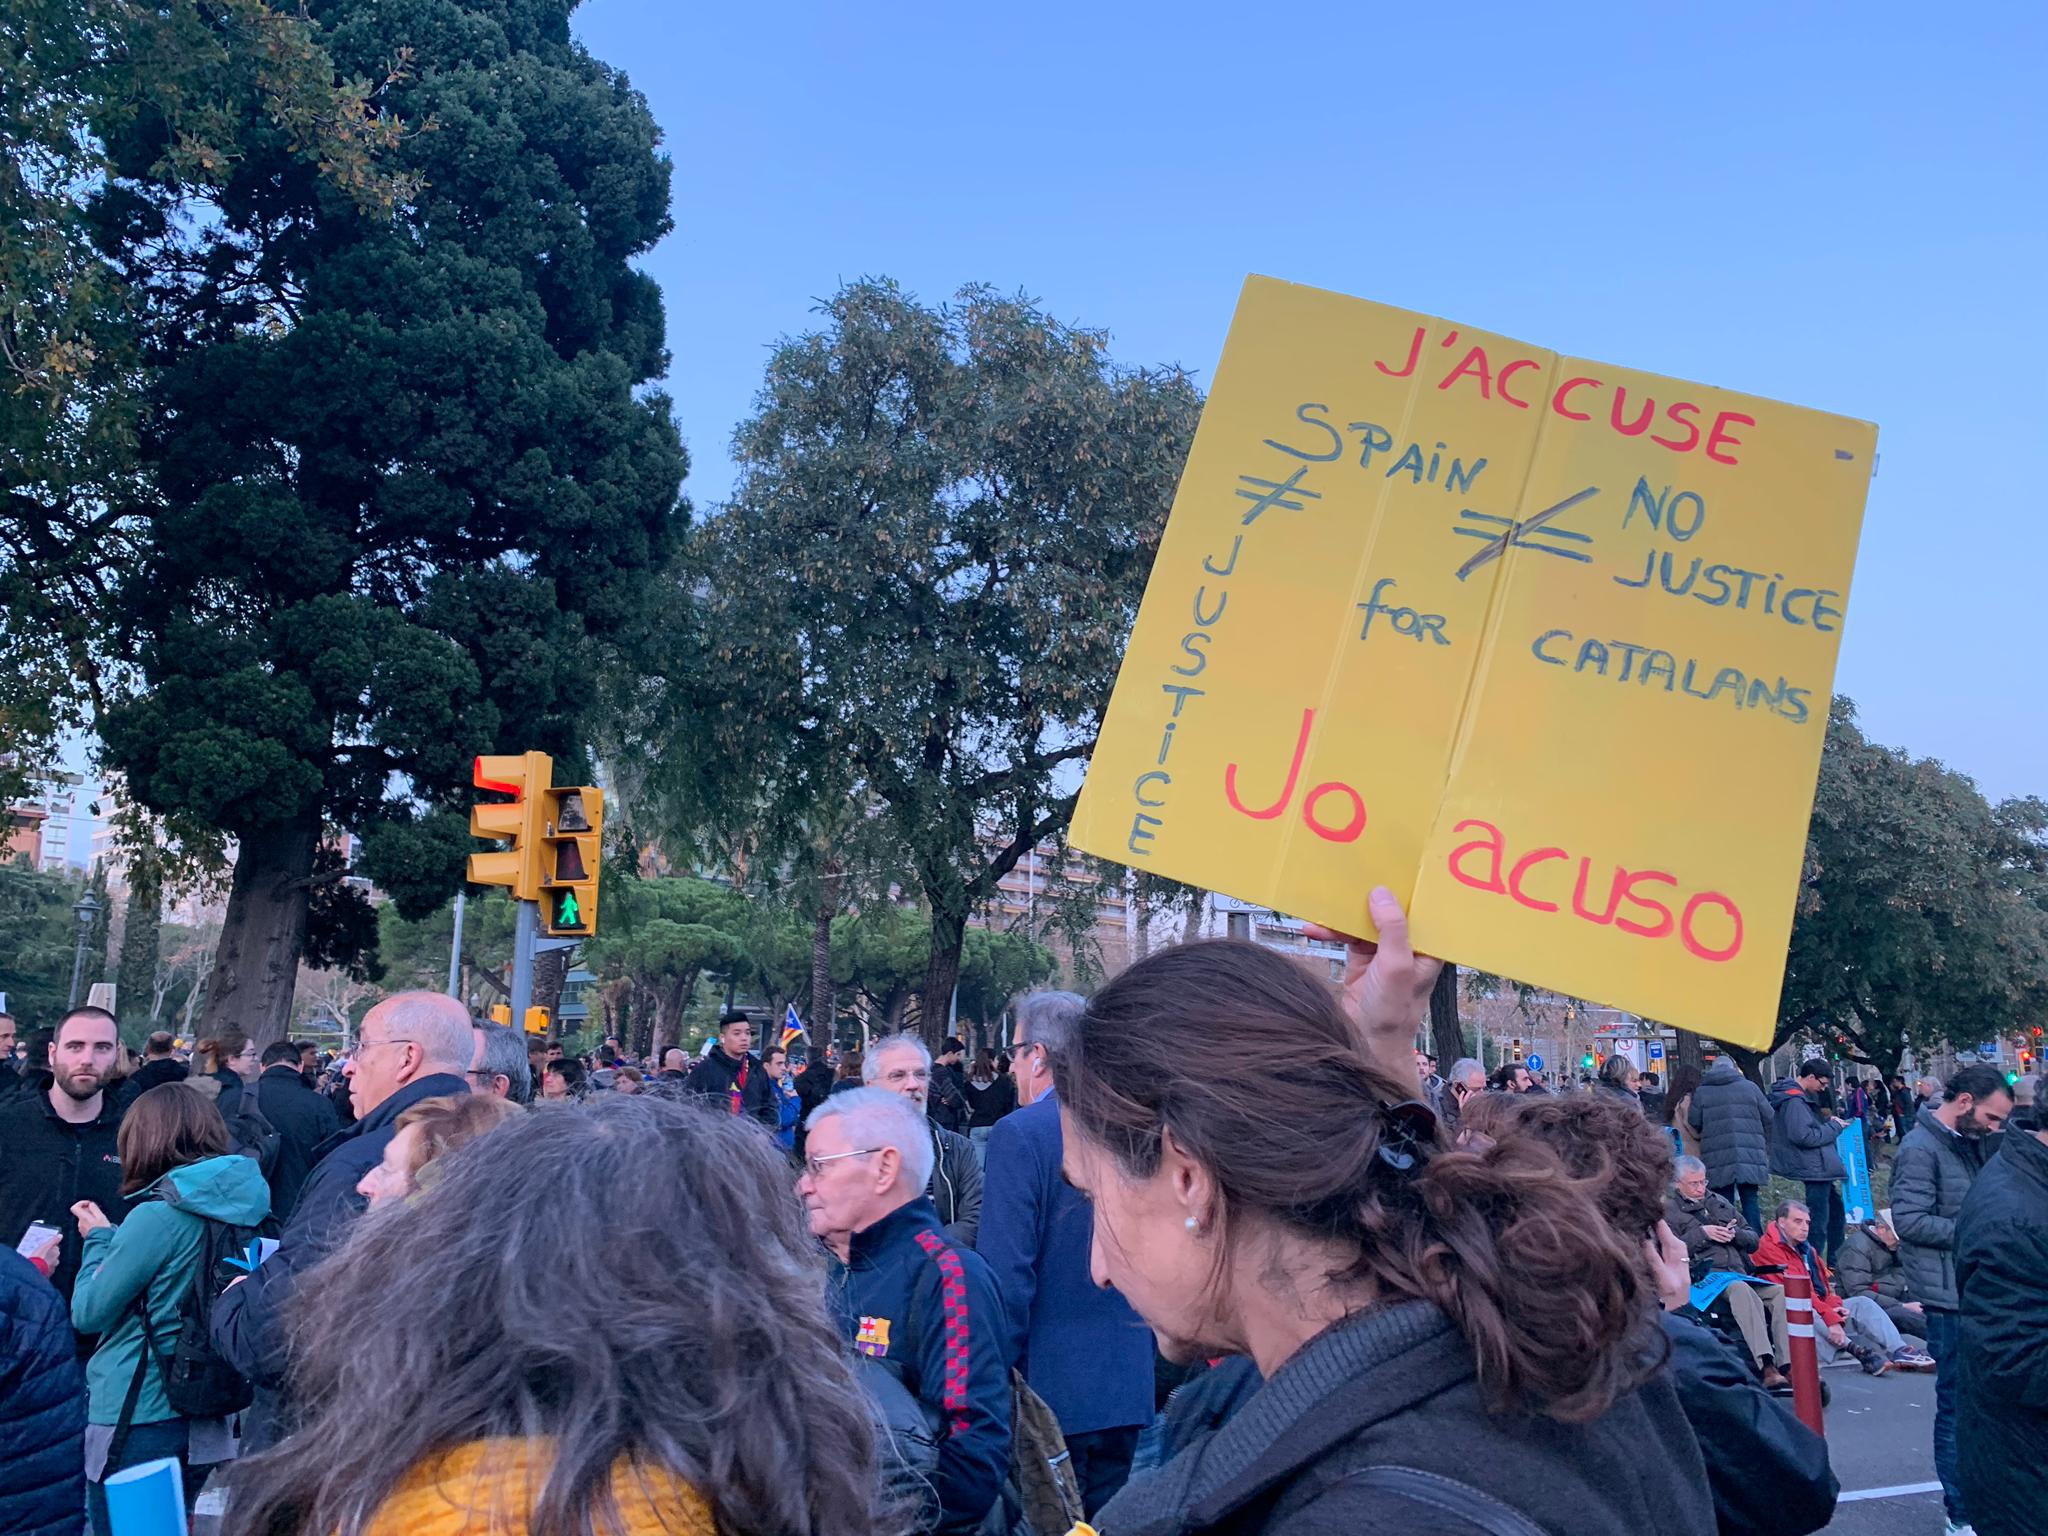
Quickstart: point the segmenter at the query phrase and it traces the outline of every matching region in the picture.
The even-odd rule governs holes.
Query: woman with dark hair
[[[857,1049],[850,1049],[842,1052],[838,1066],[837,1075],[827,1095],[855,1090],[863,1086],[863,1052]]]
[[[122,1118],[116,1143],[123,1176],[121,1192],[138,1202],[118,1227],[90,1200],[72,1207],[85,1243],[72,1302],[72,1322],[78,1333],[101,1335],[86,1372],[89,1399],[87,1438],[88,1510],[95,1533],[108,1529],[103,1485],[106,1474],[166,1456],[187,1466],[192,1424],[172,1410],[161,1370],[177,1346],[183,1302],[198,1277],[206,1218],[238,1227],[255,1227],[269,1214],[269,1190],[256,1160],[231,1153],[228,1128],[216,1106],[185,1083],[167,1083],[141,1093]],[[186,1472],[187,1505],[197,1498],[203,1477]]]
[[[1685,1156],[1700,1157],[1700,1135],[1691,1126],[1689,1117],[1692,1097],[1702,1079],[1701,1068],[1688,1064],[1681,1064],[1673,1070],[1665,1103],[1665,1113],[1661,1121],[1677,1133],[1679,1152]]]
[[[1006,1062],[999,1068],[995,1053],[984,1046],[977,1053],[973,1067],[966,1083],[966,1093],[970,1108],[968,1136],[978,1149],[984,1149],[995,1124],[1017,1108],[1016,1081],[1008,1074]]]
[[[1169,1536],[1212,1531],[1369,1536],[1545,1529],[1581,1536],[1709,1536],[1715,1525],[1703,1464],[1662,1364],[1656,1302],[1639,1246],[1622,1240],[1547,1148],[1513,1135],[1478,1152],[1448,1147],[1404,1066],[1428,971],[1407,954],[1405,923],[1390,896],[1374,894],[1379,952],[1356,945],[1344,999],[1294,961],[1249,942],[1215,941],[1167,949],[1122,972],[1086,1006],[1069,1050],[1055,1060],[1067,1177],[1094,1205],[1093,1272],[1137,1307],[1170,1359],[1246,1354],[1264,1382],[1236,1413],[1110,1502],[1097,1523],[1106,1536]]]
[[[343,1249],[305,1274],[295,1297],[294,1399],[306,1408],[293,1436],[239,1469],[232,1497],[236,1529],[265,1536],[594,1536],[865,1536],[878,1527],[876,1446],[870,1411],[825,1306],[825,1261],[791,1195],[786,1159],[767,1137],[727,1114],[647,1096],[610,1095],[517,1118],[436,1160],[432,1184],[363,1218]]]

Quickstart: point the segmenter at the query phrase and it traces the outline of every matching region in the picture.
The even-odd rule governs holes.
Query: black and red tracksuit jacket
[[[942,1532],[967,1532],[979,1526],[999,1495],[1011,1456],[1011,1392],[1009,1374],[1000,1356],[1001,1304],[985,1263],[973,1252],[950,1241],[929,1198],[919,1197],[851,1237],[848,1263],[834,1265],[832,1298],[843,1331],[856,1352],[887,1363],[925,1408],[939,1435],[939,1459],[934,1481]]]

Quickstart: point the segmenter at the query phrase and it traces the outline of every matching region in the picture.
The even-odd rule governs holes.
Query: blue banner
[[[1876,1215],[1870,1178],[1863,1122],[1852,1119],[1835,1142],[1846,1172],[1843,1190],[1843,1197],[1847,1222],[1853,1225],[1872,1219]]]

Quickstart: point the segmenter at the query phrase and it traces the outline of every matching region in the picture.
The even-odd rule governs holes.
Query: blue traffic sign
[[[1541,1071],[1544,1065],[1542,1056],[1532,1053],[1526,1058],[1526,1065],[1530,1071]]]
[[[1650,1059],[1662,1059],[1664,1055],[1664,1046],[1662,1041],[1652,1040],[1647,1043],[1648,1055]]]

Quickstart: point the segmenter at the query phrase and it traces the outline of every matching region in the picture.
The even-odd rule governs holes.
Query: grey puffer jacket
[[[1759,1086],[1742,1075],[1733,1061],[1725,1057],[1715,1062],[1692,1094],[1687,1121],[1700,1140],[1699,1156],[1706,1163],[1710,1187],[1721,1189],[1740,1184],[1763,1186],[1770,1177],[1771,1108]]]
[[[1787,1077],[1774,1084],[1768,1095],[1773,1117],[1769,1171],[1794,1180],[1813,1183],[1839,1181],[1847,1175],[1835,1143],[1843,1128],[1829,1122],[1800,1088],[1797,1079]]]
[[[1995,1145],[1995,1138],[1967,1139],[1946,1128],[1930,1109],[1923,1109],[1895,1155],[1890,1187],[1894,1228],[1900,1237],[1900,1262],[1913,1295],[1925,1308],[1949,1312],[1959,1310],[1954,1255],[1956,1221],[1965,1197]]]
[[[1905,1303],[1916,1300],[1907,1282],[1898,1252],[1886,1246],[1875,1234],[1872,1222],[1852,1227],[1839,1251],[1836,1267],[1837,1284],[1844,1298],[1865,1295],[1874,1297],[1900,1332],[1924,1339],[1926,1331],[1925,1317],[1906,1309]]]

